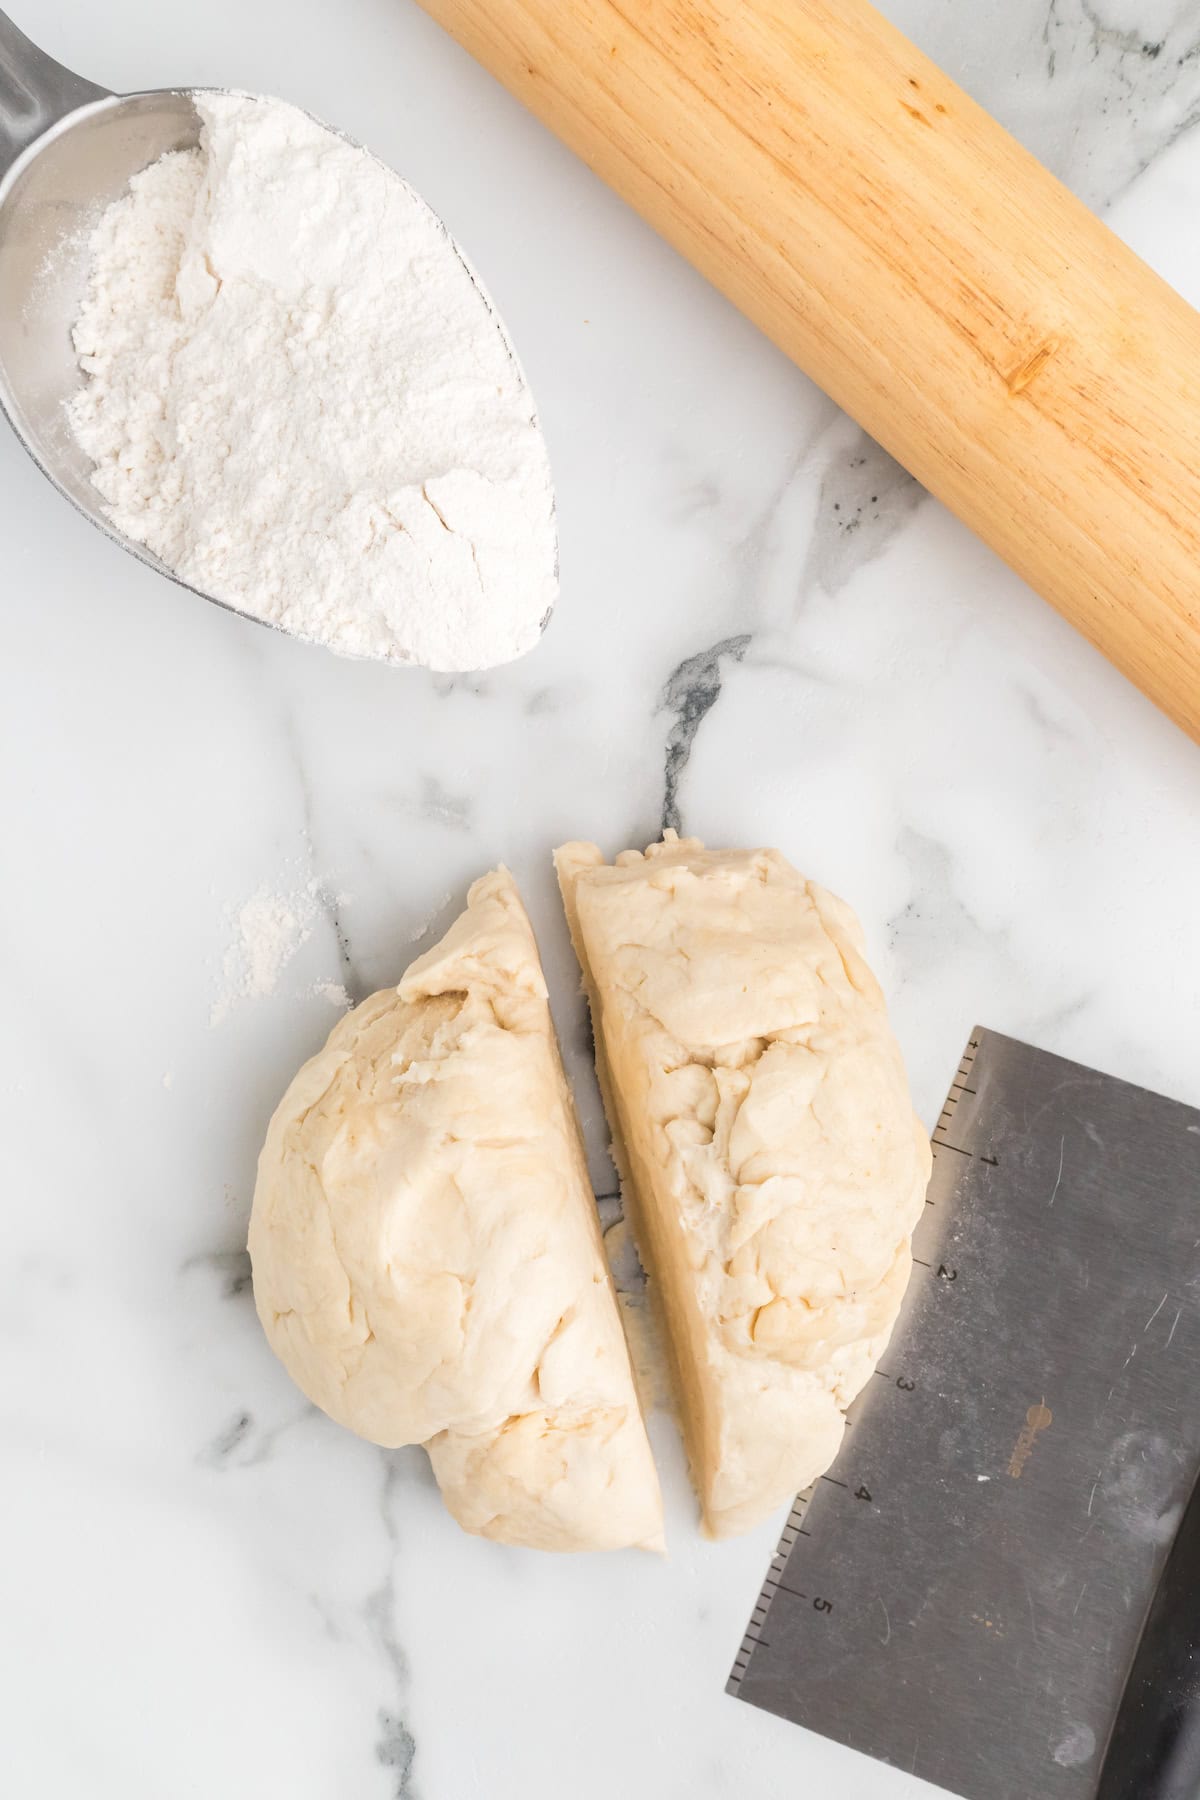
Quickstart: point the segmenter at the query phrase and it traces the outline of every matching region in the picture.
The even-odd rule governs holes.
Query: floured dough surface
[[[561,1550],[661,1544],[661,1503],[531,927],[512,879],[502,868],[474,884],[466,911],[438,946],[412,965],[398,988],[373,995],[338,1024],[324,1049],[300,1070],[272,1119],[260,1161],[249,1236],[256,1304],[270,1342],[302,1390],[333,1419],[381,1445],[425,1444],[447,1505],[465,1529],[505,1542]]]
[[[675,1357],[690,1455],[708,1532],[721,1537],[749,1527],[829,1468],[844,1433],[844,1410],[867,1381],[887,1343],[911,1270],[910,1235],[922,1208],[931,1160],[877,983],[864,963],[862,931],[850,908],[798,874],[776,850],[714,852],[672,835],[645,853],[626,851],[609,867],[594,844],[565,845],[555,859],[592,1003],[601,1078],[640,1246],[663,1301]]]

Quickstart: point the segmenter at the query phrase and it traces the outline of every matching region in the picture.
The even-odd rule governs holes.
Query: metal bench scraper
[[[1188,1506],[1200,1473],[1200,1111],[980,1028],[971,1036],[934,1135],[934,1168],[905,1309],[880,1369],[854,1407],[839,1461],[792,1510],[728,1682],[728,1692],[972,1800],[1196,1800],[1200,1793],[1200,1498]]]

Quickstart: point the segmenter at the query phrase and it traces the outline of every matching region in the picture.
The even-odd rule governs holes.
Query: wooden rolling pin
[[[1196,740],[1200,729],[1200,316],[864,0],[423,0],[424,7],[650,221],[879,442],[1050,601]]]

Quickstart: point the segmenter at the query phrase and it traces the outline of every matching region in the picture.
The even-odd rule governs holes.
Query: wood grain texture
[[[427,9],[874,436],[1196,739],[1200,733],[1200,316],[864,0],[422,0]]]

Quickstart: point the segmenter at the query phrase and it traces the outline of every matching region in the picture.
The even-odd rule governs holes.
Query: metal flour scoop
[[[88,234],[100,211],[124,192],[131,177],[166,153],[198,145],[201,125],[191,91],[165,89],[119,96],[70,72],[43,52],[0,11],[0,407],[41,470],[93,523],[143,562],[231,612],[242,609],[183,580],[156,555],[115,528],[104,513],[91,479],[92,464],[70,429],[66,406],[83,382],[70,336],[86,282]],[[484,297],[510,359],[517,360],[498,316]],[[466,276],[479,288],[474,272],[458,252]]]

